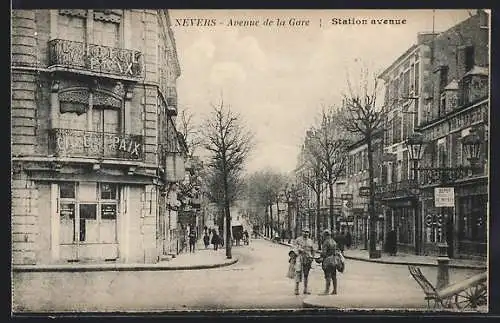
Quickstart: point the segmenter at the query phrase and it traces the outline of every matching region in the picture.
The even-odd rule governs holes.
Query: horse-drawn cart
[[[486,306],[487,302],[487,273],[483,272],[472,276],[464,280],[447,286],[439,290],[436,289],[426,278],[418,267],[409,264],[408,268],[412,276],[423,290],[425,294],[425,298],[429,309],[441,309],[475,310],[481,306]]]

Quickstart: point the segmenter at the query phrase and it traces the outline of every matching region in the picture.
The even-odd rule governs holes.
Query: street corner
[[[416,297],[403,299],[397,295],[388,296],[387,294],[374,292],[372,293],[361,293],[349,294],[347,291],[346,294],[328,295],[311,295],[303,299],[303,308],[325,308],[343,310],[361,310],[365,309],[390,310],[396,309],[413,310],[424,310],[426,307],[423,297],[416,298]]]

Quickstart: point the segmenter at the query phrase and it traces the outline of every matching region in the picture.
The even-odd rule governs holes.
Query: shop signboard
[[[101,208],[101,219],[116,219],[116,204],[103,204]]]
[[[434,191],[434,195],[435,207],[453,207],[455,206],[454,193],[454,188],[452,187],[436,187]]]
[[[366,197],[370,196],[370,187],[363,186],[365,187],[360,187],[359,190],[359,196],[362,197]]]
[[[353,194],[341,194],[341,199],[344,200],[352,200],[353,198]]]

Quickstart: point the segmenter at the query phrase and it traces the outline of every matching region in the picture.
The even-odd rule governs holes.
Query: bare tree
[[[305,143],[302,147],[300,164],[298,168],[297,173],[298,181],[304,185],[314,193],[316,201],[316,214],[315,218],[316,230],[316,240],[318,244],[318,247],[321,251],[321,244],[320,240],[321,236],[320,210],[321,196],[324,190],[323,181],[321,174],[321,163],[319,160],[312,158],[308,155],[305,147],[310,139],[311,132],[308,131]]]
[[[286,179],[284,175],[268,169],[251,174],[247,179],[247,186],[252,193],[252,197],[259,204],[265,207],[265,214],[264,218],[265,232],[266,236],[272,237],[272,233],[276,228],[273,218],[272,205],[279,202],[279,195],[286,183]]]
[[[369,250],[370,258],[378,257],[376,250],[376,235],[375,196],[374,169],[373,161],[374,143],[373,144],[374,136],[379,130],[384,128],[388,113],[390,110],[390,105],[379,105],[377,101],[377,95],[380,89],[378,84],[376,75],[370,76],[366,69],[362,71],[361,80],[357,88],[353,87],[348,77],[347,81],[348,85],[348,93],[343,95],[343,103],[340,123],[345,130],[360,137],[367,144],[368,156],[369,185],[370,189],[369,208],[370,223],[369,240]]]
[[[333,232],[336,229],[334,213],[334,185],[338,178],[342,176],[344,172],[348,155],[347,150],[350,141],[346,139],[340,130],[337,121],[339,117],[337,112],[332,108],[327,110],[323,109],[321,115],[321,119],[319,125],[310,132],[305,147],[308,156],[311,160],[312,165],[318,165],[319,174],[323,182],[328,185],[329,199],[329,208],[330,228]]]
[[[211,114],[206,120],[202,129],[202,133],[205,139],[204,146],[211,154],[211,159],[208,165],[214,172],[214,176],[220,180],[219,183],[222,184],[223,200],[223,205],[226,227],[226,258],[232,259],[231,248],[231,217],[230,213],[231,201],[231,185],[239,181],[244,164],[253,146],[253,137],[252,133],[248,131],[240,118],[230,108],[225,106],[222,99],[219,106],[212,105],[213,109]]]
[[[190,110],[186,108],[181,111],[179,118],[177,120],[177,128],[179,133],[182,137],[187,147],[189,157],[193,157],[196,149],[199,148],[202,143],[202,139],[199,135],[199,129],[196,125],[193,119],[193,114],[189,111]]]
[[[216,205],[219,211],[219,215],[217,222],[219,228],[222,228],[224,224],[224,218],[225,210],[224,205],[225,201],[224,197],[225,195],[224,188],[223,177],[219,169],[211,168],[205,172],[204,176],[205,182],[205,191],[209,200]],[[228,174],[228,196],[229,204],[233,205],[241,194],[244,192],[244,187],[242,181],[238,177],[233,174]]]

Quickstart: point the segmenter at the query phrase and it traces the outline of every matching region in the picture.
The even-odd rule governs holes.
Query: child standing
[[[299,285],[302,280],[302,270],[301,257],[299,257],[299,253],[295,250],[291,250],[289,253],[289,266],[288,270],[287,277],[291,279],[294,279],[295,283],[295,295],[299,295]]]

